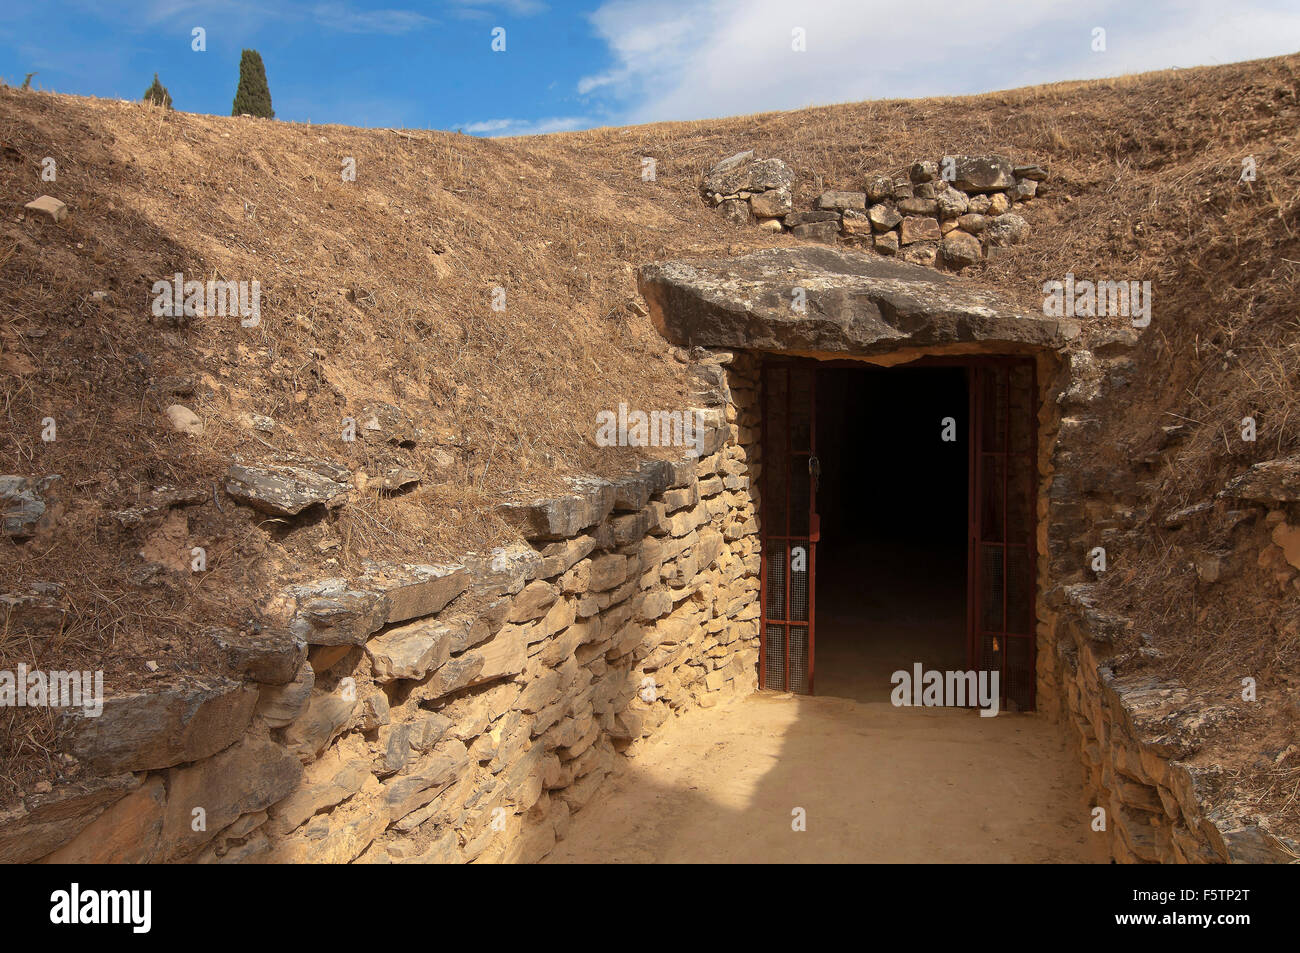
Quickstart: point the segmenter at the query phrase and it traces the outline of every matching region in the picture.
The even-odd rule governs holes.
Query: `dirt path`
[[[969,710],[901,708],[840,698],[758,694],[709,710],[695,710],[665,725],[636,758],[625,761],[589,805],[575,816],[567,836],[546,860],[556,862],[1105,862],[1104,846],[1089,830],[1089,813],[1081,795],[1079,767],[1068,759],[1056,728],[1039,716],[1007,714],[986,719]],[[792,832],[792,808],[806,809],[806,832]]]

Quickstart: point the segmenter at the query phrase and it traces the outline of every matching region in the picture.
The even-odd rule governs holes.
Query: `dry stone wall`
[[[750,466],[739,420],[752,416],[756,373],[748,356],[685,352],[709,422],[697,455],[648,462],[623,479],[576,481],[572,495],[502,508],[528,542],[448,565],[371,566],[363,575],[290,586],[269,605],[257,631],[212,631],[225,672],[155,691],[109,696],[101,718],[74,717],[69,748],[94,779],[32,796],[0,818],[0,861],[395,862],[535,861],[547,853],[618,762],[676,713],[756,689],[759,555]],[[290,500],[262,474],[240,475],[249,498],[282,508]]]
[[[1101,408],[1115,405],[1134,381],[1135,331],[1095,331],[1067,353],[1063,374],[1043,405],[1040,435],[1040,467],[1044,483],[1039,508],[1040,601],[1039,605],[1038,708],[1062,724],[1082,766],[1094,829],[1106,836],[1112,858],[1121,863],[1291,862],[1300,857],[1300,845],[1262,829],[1251,819],[1249,806],[1234,803],[1217,767],[1190,763],[1207,731],[1230,717],[1227,710],[1192,696],[1183,684],[1117,649],[1117,637],[1132,627],[1130,621],[1099,609],[1095,585],[1083,569],[1094,546],[1116,547],[1141,513],[1136,476],[1101,460],[1094,451]],[[1142,639],[1141,661],[1159,663],[1159,650]]]
[[[998,249],[1023,243],[1029,235],[1029,223],[1012,209],[1047,191],[1048,169],[1036,164],[1016,164],[1001,155],[951,156],[915,161],[903,174],[868,176],[858,190],[820,192],[812,209],[794,210],[793,173],[780,159],[757,159],[751,150],[725,159],[708,172],[701,187],[705,196],[730,221],[739,225],[754,224],[773,232],[787,231],[799,238],[831,244],[842,243],[924,265],[942,265],[957,271],[996,254]]]

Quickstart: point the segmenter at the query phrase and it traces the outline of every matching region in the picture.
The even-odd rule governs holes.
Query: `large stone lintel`
[[[805,247],[767,249],[731,260],[675,261],[644,266],[637,283],[660,333],[675,345],[750,349],[828,357],[865,357],[903,351],[918,353],[1019,353],[1062,348],[1080,332],[1075,322],[1018,311],[990,292],[974,289],[951,277],[920,266],[831,248]]]

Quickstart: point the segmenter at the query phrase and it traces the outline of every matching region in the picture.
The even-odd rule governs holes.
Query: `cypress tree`
[[[161,84],[157,73],[155,72],[152,84],[146,90],[143,97],[144,102],[165,107],[169,109],[172,108],[172,98],[166,88]]]
[[[274,118],[274,113],[262,58],[256,50],[243,49],[241,58],[239,81],[232,108],[232,116],[238,116],[246,113],[253,116],[265,118]]]

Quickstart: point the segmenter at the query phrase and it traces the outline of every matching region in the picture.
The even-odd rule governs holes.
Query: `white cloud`
[[[1291,0],[1235,0],[1230,5],[1210,0],[1078,0],[1069,4],[1040,0],[1008,4],[1003,0],[911,0],[904,6],[870,0],[685,0],[608,0],[589,17],[594,28],[609,46],[615,62],[609,69],[580,79],[578,93],[618,102],[628,123],[721,116],[866,99],[965,94],[1060,80],[1118,75],[1177,66],[1212,65],[1300,50],[1300,7]],[[1107,29],[1107,52],[1091,51],[1093,27]],[[797,26],[806,32],[807,52],[793,51],[790,37]]]
[[[311,12],[317,23],[326,28],[349,33],[398,35],[426,27],[435,21],[415,11],[389,9],[379,10],[357,10],[340,1],[315,5]]]
[[[534,135],[568,131],[585,128],[591,125],[591,121],[583,117],[551,117],[533,120],[502,118],[478,121],[465,125],[461,131],[471,135],[498,136],[513,136]]]
[[[468,18],[482,19],[499,10],[517,16],[531,16],[547,10],[547,5],[539,0],[447,0],[450,6],[459,10],[461,15]]]

